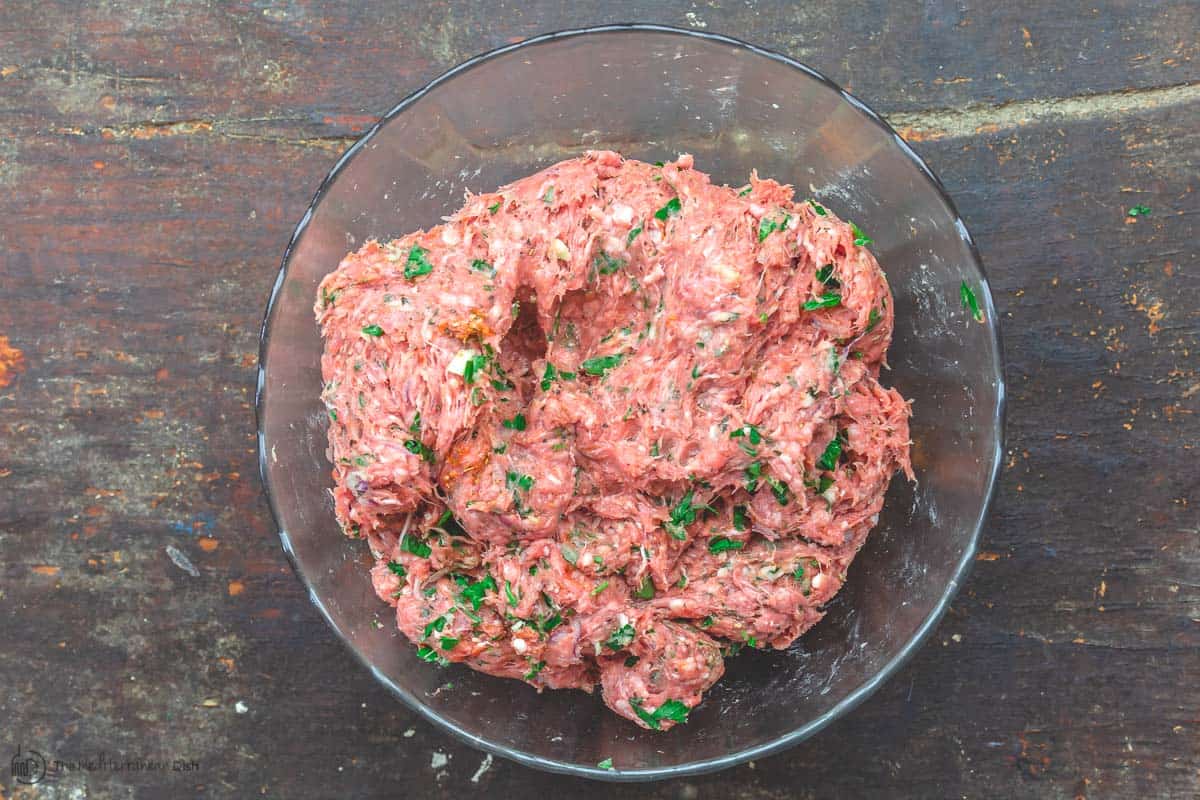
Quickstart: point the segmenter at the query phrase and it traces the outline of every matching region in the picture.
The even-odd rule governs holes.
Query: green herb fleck
[[[534,483],[534,477],[513,471],[506,472],[506,487],[511,490],[521,489],[519,490],[529,491],[532,487]]]
[[[686,723],[690,709],[687,705],[677,700],[669,699],[651,713],[643,709],[641,701],[636,698],[631,698],[630,704],[641,719],[653,730],[661,730],[660,721],[666,720],[678,723]]]
[[[378,324],[371,324],[362,328],[362,333],[369,336],[375,337],[379,337],[383,335],[384,331]]]
[[[401,564],[390,560],[387,564],[388,569],[395,575],[399,577],[405,577],[407,574],[405,567]]]
[[[749,195],[753,189],[753,185],[747,185],[739,191],[737,197],[743,197]]]
[[[819,216],[826,216],[827,213],[825,208],[820,204],[814,200],[810,199],[808,201],[812,207],[815,213]]]
[[[678,215],[681,211],[681,203],[678,197],[675,197],[670,200],[661,208],[653,216],[661,221],[665,221],[670,217]]]
[[[806,301],[802,307],[804,311],[811,311],[828,308],[836,307],[841,304],[841,297],[839,293],[826,292],[815,299]]]
[[[1141,204],[1137,204],[1128,210],[1128,216],[1131,217],[1145,216],[1151,214],[1151,209],[1147,206]]]
[[[625,265],[625,261],[621,259],[610,257],[604,250],[599,250],[594,260],[594,264],[601,275],[609,275],[616,272]]]
[[[762,473],[763,466],[761,462],[755,461],[748,465],[745,469],[744,474],[746,479],[744,484],[746,491],[753,493],[757,491],[758,483]]]
[[[877,309],[873,308],[870,310],[867,327],[864,331],[868,333],[874,329],[882,319],[881,313]]]
[[[491,275],[495,273],[494,267],[487,261],[480,259],[474,259],[471,264],[472,269]]]
[[[544,203],[549,204],[553,202],[555,193],[555,189],[552,184],[547,190],[545,194],[541,198]]]
[[[514,607],[518,605],[519,601],[519,597],[513,592],[510,582],[506,580],[504,586],[506,599],[509,605]]]
[[[737,505],[733,507],[732,517],[734,528],[739,531],[746,531],[749,527],[749,523],[747,513],[747,507],[743,505]]]
[[[839,458],[842,452],[843,444],[840,432],[830,441],[817,463],[818,466],[825,470],[831,471],[835,470]]]
[[[779,504],[786,506],[790,500],[791,494],[790,488],[786,483],[772,476],[768,476],[766,480],[770,487],[774,496]]]
[[[469,583],[463,590],[460,595],[462,599],[470,603],[473,611],[478,611],[487,590],[496,591],[497,585],[493,577],[489,574],[481,581]]]
[[[426,625],[423,630],[422,638],[427,638],[436,632],[441,632],[445,628],[447,621],[444,616],[439,616]]]
[[[632,228],[627,235],[626,243],[627,247],[643,232],[643,227],[640,223]]]
[[[437,653],[434,649],[426,645],[423,645],[417,649],[416,655],[423,660],[432,663],[446,664],[448,661]]]
[[[435,454],[433,450],[422,442],[416,439],[410,439],[404,442],[405,449],[411,453],[420,457],[431,464],[435,459]]]
[[[744,546],[743,542],[723,536],[718,536],[710,540],[708,544],[709,551],[713,554],[719,554],[723,552],[741,550]]]
[[[791,215],[784,213],[781,219],[769,219],[764,217],[760,222],[758,233],[758,241],[762,242],[772,233],[778,230],[781,231],[787,228]]]
[[[715,619],[711,615],[707,616],[698,623],[698,627],[706,629],[709,628],[715,623]]]
[[[522,678],[527,681],[532,681],[540,672],[546,666],[546,662],[542,661],[539,661],[531,664],[530,670]]]
[[[602,376],[608,371],[619,365],[623,359],[623,355],[619,354],[609,354],[611,355],[593,357],[586,360],[579,366],[583,371],[589,374],[597,376]]]
[[[960,297],[963,308],[967,310],[976,321],[982,323],[984,320],[984,315],[979,305],[975,294],[964,279],[960,286]]]
[[[597,763],[597,765],[599,768],[611,771],[615,770],[611,756]]]
[[[520,431],[524,431],[528,425],[525,417],[522,413],[518,413],[511,419],[502,421],[502,427],[512,430]]]
[[[330,417],[332,421],[337,421],[338,419],[337,411],[334,409],[329,409],[328,412]]]
[[[866,235],[854,222],[849,222],[850,227],[854,236],[854,243],[856,246],[863,247],[873,244],[873,240]]]
[[[432,270],[432,265],[426,258],[427,251],[419,246],[414,246],[409,252],[403,274],[405,278],[411,281],[417,277],[429,274]]]
[[[404,534],[399,542],[401,550],[405,551],[422,558],[429,558],[432,552],[431,547],[425,542],[410,534]]]
[[[647,575],[633,593],[635,597],[645,600],[651,600],[655,595],[655,587],[651,578]]]
[[[604,641],[603,645],[609,649],[614,651],[618,651],[629,646],[635,638],[636,632],[633,625],[626,623],[618,628]]]
[[[497,212],[501,206],[501,201],[498,201],[488,207],[489,212],[492,214],[498,213]]]

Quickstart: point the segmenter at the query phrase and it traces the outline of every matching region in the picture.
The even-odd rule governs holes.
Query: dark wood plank
[[[0,352],[0,602],[0,714],[6,747],[22,742],[62,755],[176,756],[202,762],[196,773],[64,775],[57,788],[98,797],[241,796],[376,796],[528,796],[566,790],[581,797],[1036,796],[1190,796],[1200,793],[1200,525],[1197,521],[1200,287],[1196,280],[1198,113],[1194,3],[1104,4],[1078,15],[1047,4],[1015,11],[933,2],[915,9],[851,2],[829,13],[788,7],[599,6],[534,4],[492,18],[458,3],[419,10],[367,5],[356,15],[310,3],[225,5],[197,2],[123,9],[5,3],[0,18]],[[615,788],[539,774],[497,760],[473,782],[484,757],[418,721],[359,668],[325,627],[282,558],[258,485],[253,450],[252,387],[261,310],[289,231],[347,137],[424,79],[474,51],[579,20],[647,16],[750,38],[809,60],[889,112],[937,169],[977,237],[1003,312],[1011,399],[1007,470],[975,573],[933,641],[871,701],[808,743],[755,765],[668,785]],[[16,792],[5,770],[0,796],[43,796]],[[1126,217],[1135,202],[1152,207],[1150,217]]]

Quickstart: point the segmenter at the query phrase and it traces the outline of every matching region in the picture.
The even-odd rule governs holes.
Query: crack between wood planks
[[[901,112],[885,115],[888,122],[908,141],[922,141],[971,137],[980,134],[1017,129],[1033,123],[1049,120],[1079,121],[1200,102],[1200,81],[1169,86],[1054,98],[1011,101],[997,105],[975,104],[962,107],[913,112]]]
[[[957,108],[888,114],[885,119],[908,141],[921,141],[961,138],[1019,128],[1044,120],[1084,121],[1095,118],[1177,106],[1200,101],[1200,81],[1171,86],[1055,98],[1012,101],[998,105],[975,104]],[[267,122],[290,122],[295,120],[263,118],[230,120],[196,118],[181,120],[133,122],[119,125],[98,127],[58,127],[54,133],[79,136],[97,135],[109,139],[148,139],[173,136],[211,137],[268,143],[341,152],[359,137],[354,135],[332,135],[297,137],[239,131],[236,126]]]
[[[205,137],[251,141],[341,152],[351,145],[358,137],[332,135],[324,136],[290,137],[283,135],[254,133],[237,130],[238,126],[267,122],[286,122],[291,120],[264,118],[229,120],[197,119],[134,122],[120,125],[96,127],[83,127],[61,126],[53,129],[54,133],[72,136],[96,136],[110,140],[146,140],[174,136]]]

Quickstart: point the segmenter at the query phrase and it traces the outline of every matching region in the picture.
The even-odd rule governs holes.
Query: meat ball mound
[[[894,328],[892,294],[862,232],[813,201],[795,201],[791,188],[753,175],[742,189],[713,185],[688,156],[656,166],[599,150],[559,164],[490,193],[473,196],[443,224],[386,242],[368,241],[321,281],[315,310],[324,340],[322,363],[335,513],[346,535],[365,538],[376,560],[371,580],[423,660],[456,663],[544,688],[600,689],[608,707],[643,727],[662,731],[683,722],[723,671],[723,656],[745,646],[784,648],[818,621],[879,515],[889,480],[898,469],[909,475],[908,403],[878,381]]]

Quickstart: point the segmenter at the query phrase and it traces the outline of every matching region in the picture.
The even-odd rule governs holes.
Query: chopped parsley
[[[611,771],[615,770],[611,756],[597,763],[597,767],[603,769]]]
[[[440,646],[443,651],[448,651],[454,649],[459,642],[459,639],[454,637],[440,637]]]
[[[469,583],[460,594],[460,597],[471,604],[472,610],[478,611],[487,590],[496,591],[497,585],[493,577],[489,574],[481,581]]]
[[[687,535],[686,527],[695,521],[697,510],[705,510],[707,506],[693,507],[694,490],[690,489],[670,511],[670,519],[663,525],[673,538],[686,541]]]
[[[443,665],[449,663],[446,659],[440,655],[432,648],[426,645],[423,645],[417,649],[416,655],[423,660],[432,663],[437,663]]]
[[[738,445],[746,454],[752,457],[757,456],[757,447],[762,441],[762,437],[760,432],[755,426],[747,424],[731,431],[730,436],[731,439],[745,439],[745,441],[739,441]]]
[[[753,185],[747,185],[739,191],[737,197],[743,197],[750,194],[753,189]]]
[[[511,420],[503,420],[501,423],[503,428],[519,431],[524,431],[528,425],[525,417],[522,413],[517,413]]]
[[[820,204],[814,200],[810,199],[808,201],[815,213],[819,216],[826,216],[827,213],[825,208]]]
[[[732,517],[734,528],[739,531],[744,531],[749,528],[749,524],[746,505],[737,505],[733,507]]]
[[[659,220],[664,222],[670,217],[678,215],[681,211],[681,203],[678,197],[675,197],[670,200],[661,208],[655,212],[654,217]]]
[[[424,460],[431,463],[435,461],[435,454],[432,449],[419,440],[415,439],[408,439],[404,444],[407,451],[422,458]]]
[[[629,646],[635,638],[636,632],[633,625],[626,623],[618,628],[604,641],[603,645],[609,649],[614,651],[618,651]]]
[[[709,615],[702,619],[698,624],[699,627],[705,629],[709,628],[716,622],[713,616]]]
[[[833,275],[834,265],[831,263],[820,268],[816,271],[815,276],[820,283],[827,284],[832,281],[835,284],[839,283],[831,276]]]
[[[709,540],[708,546],[709,551],[713,554],[719,554],[723,552],[741,550],[744,546],[743,542],[723,536],[719,536]]]
[[[425,542],[409,534],[405,534],[399,542],[401,550],[408,552],[418,557],[427,558],[431,555],[432,551],[430,546]]]
[[[660,721],[666,720],[678,723],[686,723],[690,709],[687,705],[677,700],[669,699],[652,712],[648,712],[642,707],[642,703],[636,698],[630,698],[630,704],[639,717],[653,730],[661,730]]]
[[[404,277],[409,280],[413,280],[417,277],[429,274],[432,270],[432,265],[426,258],[427,251],[419,246],[414,246],[409,252],[403,273]]]
[[[784,213],[781,219],[773,219],[763,218],[760,222],[758,233],[758,241],[762,242],[772,233],[778,230],[781,231],[785,229],[790,221],[790,215]]]
[[[850,227],[854,237],[854,243],[856,246],[863,247],[873,244],[873,240],[866,235],[855,223],[849,222]]]
[[[488,205],[488,209],[491,214],[495,214],[499,209],[501,205],[501,201],[497,201],[497,202],[489,206]]]
[[[513,490],[521,489],[519,490],[529,491],[532,487],[534,483],[534,477],[513,471],[506,472],[506,488]]]
[[[334,409],[329,409],[328,412],[331,420],[337,421],[338,419],[337,411]]]
[[[321,287],[321,292],[322,308],[325,308],[334,304],[340,294],[340,290],[336,290],[330,293],[325,287]]]
[[[426,625],[423,630],[422,638],[429,638],[434,632],[441,632],[445,628],[447,621],[444,616],[439,616]]]
[[[544,203],[549,204],[553,202],[555,194],[555,189],[552,184],[547,190],[545,194],[541,198]]]
[[[596,596],[600,593],[604,591],[610,584],[609,580],[606,579],[595,586],[591,591],[591,596]]]
[[[623,355],[619,354],[609,354],[611,355],[594,357],[585,360],[580,366],[583,371],[589,374],[597,376],[602,376],[608,371],[619,365],[623,359]]]
[[[623,663],[626,668],[631,668],[637,664],[640,660],[640,657],[632,655],[629,655]]]
[[[960,286],[960,297],[963,308],[968,311],[976,321],[981,323],[985,320],[983,313],[979,306],[977,299],[973,291],[964,280]]]
[[[779,504],[786,506],[791,498],[791,492],[787,483],[769,475],[766,479],[771,489],[774,496]]]
[[[468,385],[473,384],[477,375],[481,373],[486,367],[491,359],[486,355],[477,353],[469,358],[464,366],[462,375],[464,382]]]
[[[362,328],[362,333],[369,336],[375,337],[379,337],[384,334],[384,330],[378,324],[371,324]]]
[[[843,444],[842,435],[839,433],[830,441],[817,463],[818,466],[825,470],[831,471],[835,470],[843,448]]]
[[[405,577],[407,574],[405,567],[401,564],[390,560],[387,564],[388,569],[395,575],[399,577]]]
[[[643,232],[643,227],[640,223],[632,228],[627,235],[626,243],[627,247]]]
[[[881,321],[882,317],[881,313],[877,309],[873,308],[869,312],[868,323],[865,332],[871,332],[878,324]]]
[[[655,587],[651,577],[647,575],[633,593],[635,597],[645,600],[651,600],[655,595]]]
[[[815,299],[806,301],[802,306],[804,311],[811,311],[828,308],[836,307],[841,304],[841,294],[832,292],[825,292]]]
[[[759,480],[762,474],[763,467],[762,463],[758,461],[754,461],[745,468],[744,474],[746,479],[744,484],[746,491],[753,493],[757,491]]]
[[[1147,206],[1141,204],[1137,204],[1129,209],[1127,213],[1129,217],[1145,216],[1151,214],[1151,209]]]
[[[513,593],[510,582],[506,580],[504,586],[504,588],[506,599],[509,605],[514,607],[518,605],[519,601],[519,597]]]
[[[624,260],[612,257],[602,250],[599,250],[594,260],[594,263],[600,275],[610,275],[618,271],[626,263]]]
[[[530,664],[530,670],[523,676],[523,680],[530,681],[537,677],[540,672],[546,666],[546,662],[541,661]]]
[[[493,265],[486,261],[481,259],[474,259],[471,264],[472,269],[492,275],[496,272]]]

